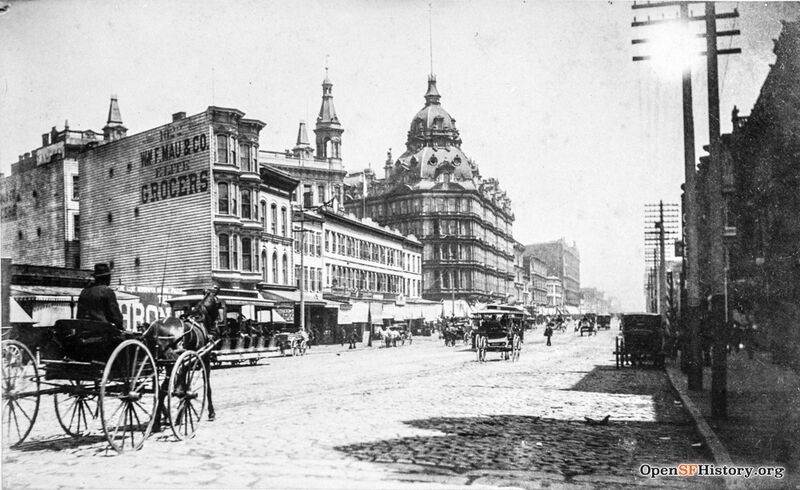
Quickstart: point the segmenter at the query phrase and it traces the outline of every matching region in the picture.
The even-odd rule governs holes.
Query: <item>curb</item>
[[[688,388],[682,374],[678,368],[667,365],[665,369],[673,389],[692,418],[699,433],[705,445],[710,449],[713,459],[717,465],[736,466],[727,450],[711,427],[709,425],[700,411],[688,395]],[[745,488],[744,482],[740,479],[731,477],[720,477],[724,482],[725,488],[732,489],[738,489]]]

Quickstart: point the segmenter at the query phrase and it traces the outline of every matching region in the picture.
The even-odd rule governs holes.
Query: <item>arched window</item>
[[[288,237],[287,224],[287,211],[286,207],[282,207],[281,210],[281,233],[284,237]]]
[[[252,212],[251,203],[251,192],[248,188],[242,191],[241,202],[241,217],[247,219],[251,219],[252,215],[251,210]]]
[[[261,254],[261,267],[262,279],[264,282],[268,282],[268,278],[267,273],[268,270],[267,259],[266,251],[262,251]]]
[[[220,269],[230,269],[230,261],[229,236],[226,234],[220,234],[218,238],[218,248],[219,258],[218,265]]]
[[[219,134],[216,136],[217,146],[217,163],[228,163],[228,136],[223,134]]]
[[[277,206],[274,202],[271,206],[271,233],[273,234],[277,234],[277,227],[278,221],[277,210]]]
[[[282,277],[283,281],[281,282],[284,284],[289,284],[288,271],[288,259],[286,254],[284,253],[282,261]]]
[[[227,183],[221,182],[218,185],[218,214],[229,214],[229,188]]]
[[[273,252],[272,261],[272,282],[276,284],[280,282],[278,274],[278,266],[279,268],[278,260],[278,256],[277,252]]]
[[[242,246],[242,270],[247,271],[253,271],[252,252],[252,242],[251,238],[241,238]]]

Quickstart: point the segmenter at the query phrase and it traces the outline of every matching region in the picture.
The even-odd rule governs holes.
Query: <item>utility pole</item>
[[[725,279],[725,253],[723,241],[724,223],[722,193],[722,161],[720,157],[720,135],[717,39],[715,6],[713,2],[705,2],[705,21],[706,29],[709,126],[709,153],[708,162],[709,166],[710,200],[709,218],[711,230],[711,257],[712,299],[710,303],[711,313],[711,324],[714,334],[712,361],[711,400],[711,412],[713,418],[725,418],[727,414],[727,327],[724,318],[728,315],[725,311]]]
[[[687,373],[688,388],[695,391],[703,389],[703,374],[699,339],[700,323],[700,304],[698,238],[697,217],[695,148],[692,102],[691,66],[685,66],[682,75],[685,180],[684,187],[685,240],[684,249],[686,267],[685,274],[687,301],[685,311],[688,318],[681,319],[684,327],[689,333],[689,346],[684,346],[684,350],[688,350],[689,358]],[[689,37],[688,24],[692,21],[706,21],[706,32],[695,36],[706,38],[706,51],[699,54],[708,55],[709,79],[709,119],[715,120],[716,136],[713,136],[711,124],[709,130],[713,153],[719,142],[719,101],[717,83],[717,56],[742,53],[740,48],[717,49],[716,40],[718,36],[734,36],[741,33],[736,29],[716,31],[716,19],[730,19],[739,17],[737,9],[730,13],[716,14],[712,3],[706,3],[706,15],[694,16],[688,12],[689,1],[662,1],[643,4],[633,4],[633,10],[640,9],[679,6],[679,19]],[[673,22],[672,18],[652,20],[648,17],[647,21],[637,21],[635,17],[631,27],[640,27]],[[648,43],[648,39],[632,39],[634,45]],[[634,56],[633,61],[650,60],[650,56]],[[712,94],[716,103],[716,112],[712,112]],[[713,56],[713,90],[711,69]]]
[[[659,241],[660,257],[658,273],[659,273],[659,312],[661,316],[661,325],[666,325],[666,314],[667,294],[666,275],[665,250],[665,241],[663,200],[659,202],[659,212],[660,218],[658,223],[659,225]]]

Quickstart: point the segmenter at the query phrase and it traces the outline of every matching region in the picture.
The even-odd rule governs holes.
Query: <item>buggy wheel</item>
[[[180,441],[194,437],[205,410],[208,381],[205,365],[198,355],[193,351],[186,351],[180,355],[173,366],[169,381],[169,391],[167,395],[167,407],[170,425],[173,433]]]
[[[92,431],[94,422],[98,414],[98,387],[96,381],[90,385],[88,381],[78,380],[70,380],[70,388],[68,392],[62,393],[55,393],[53,397],[55,411],[57,419],[65,433],[73,437],[82,437],[87,435]]]
[[[137,340],[130,339],[123,342],[113,351],[105,367],[100,387],[99,412],[104,433],[111,447],[118,452],[122,452],[127,448],[137,450],[141,447],[151,431],[155,420],[158,396],[158,374],[155,362],[151,354],[144,344]]]
[[[521,338],[516,334],[513,339],[513,343],[512,345],[513,349],[512,354],[512,361],[518,361],[520,357],[521,353]]]
[[[23,343],[13,340],[3,340],[2,345],[2,398],[3,402],[2,419],[2,437],[4,446],[14,446],[24,441],[32,429],[38,414],[40,399],[40,385],[38,368],[31,352]]]

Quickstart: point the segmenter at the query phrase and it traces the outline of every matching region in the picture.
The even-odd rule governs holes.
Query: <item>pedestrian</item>
[[[545,329],[544,334],[547,338],[546,346],[551,346],[551,337],[553,333],[553,329],[551,325],[552,324],[548,324]]]
[[[357,336],[356,330],[354,327],[350,334],[349,343],[349,349],[354,349],[356,348]]]

